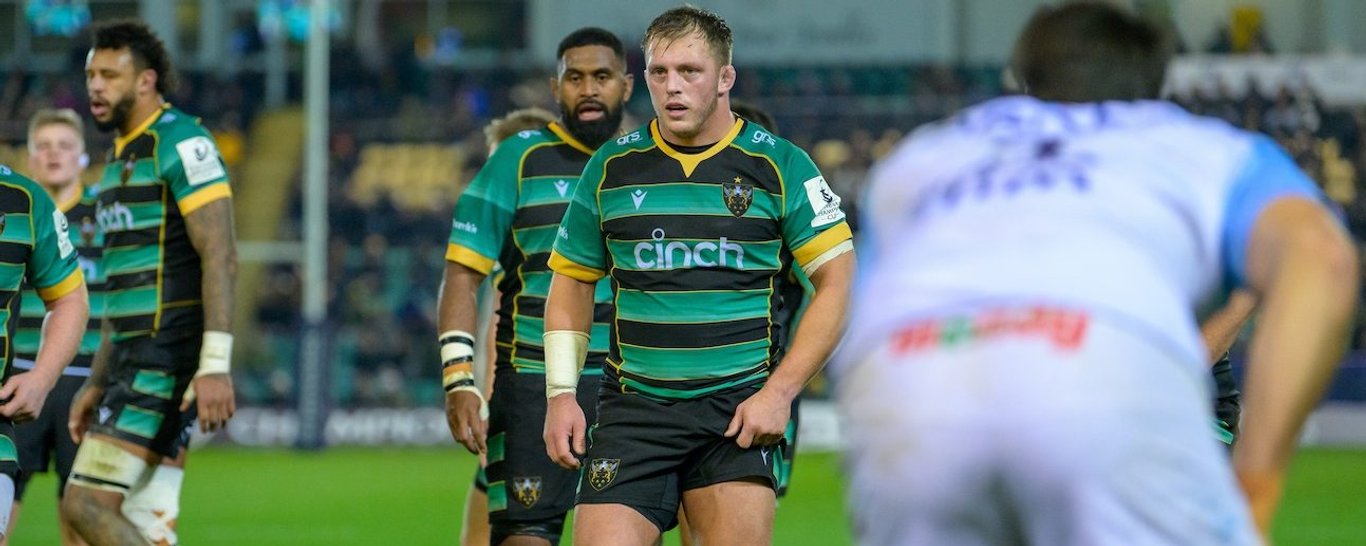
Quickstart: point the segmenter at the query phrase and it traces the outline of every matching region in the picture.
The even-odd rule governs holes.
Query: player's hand
[[[1271,525],[1281,497],[1283,488],[1283,475],[1279,473],[1238,471],[1237,476],[1241,487],[1247,498],[1254,521],[1265,543],[1270,545],[1270,535]]]
[[[580,468],[579,458],[586,453],[586,420],[585,415],[574,394],[565,392],[547,400],[547,412],[543,437],[548,455],[552,461],[566,469],[575,470]]]
[[[181,413],[187,411],[192,403],[197,403],[198,421],[202,432],[214,432],[224,428],[235,412],[235,396],[230,375],[225,373],[202,375],[194,379],[184,395],[180,409]]]
[[[79,444],[90,424],[94,421],[97,408],[104,394],[104,388],[92,386],[87,383],[81,387],[73,398],[68,417],[68,430],[73,442]]]
[[[762,389],[740,404],[724,435],[728,437],[733,437],[740,448],[747,449],[757,445],[766,446],[775,444],[782,440],[790,418],[791,400],[767,388]]]
[[[449,428],[454,439],[466,448],[470,453],[482,456],[486,453],[487,422],[481,415],[483,401],[476,393],[465,390],[454,390],[446,393],[445,402],[446,416]]]
[[[48,393],[56,382],[56,377],[37,369],[13,376],[6,380],[0,390],[0,401],[4,401],[0,406],[0,414],[15,422],[25,422],[35,420],[41,411]]]

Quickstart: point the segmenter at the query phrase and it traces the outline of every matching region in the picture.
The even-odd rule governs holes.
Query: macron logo
[[[634,204],[635,210],[639,210],[643,201],[646,196],[648,192],[638,189],[631,194],[632,199]]]
[[[561,179],[556,181],[555,184],[558,193],[562,198],[566,196],[569,186],[569,181]]]

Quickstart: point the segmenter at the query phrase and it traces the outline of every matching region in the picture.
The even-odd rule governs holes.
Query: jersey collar
[[[744,125],[744,120],[736,116],[736,120],[733,126],[723,138],[709,148],[699,153],[693,154],[684,153],[673,148],[665,141],[658,129],[658,118],[651,121],[649,127],[652,139],[663,153],[679,162],[685,175],[690,177],[700,163],[714,156],[731,144],[741,131]]]
[[[122,135],[115,138],[115,157],[121,155],[123,150],[126,145],[146,131],[152,125],[172,106],[168,103],[162,103],[162,105],[151,115],[135,128],[126,135]]]
[[[553,121],[548,124],[549,130],[567,144],[576,149],[590,156],[594,154],[594,150],[585,145],[576,138],[558,123]]]

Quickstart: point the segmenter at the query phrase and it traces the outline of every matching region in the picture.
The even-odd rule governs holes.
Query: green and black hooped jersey
[[[3,365],[0,376],[8,377],[14,354],[12,343],[19,321],[21,299],[20,290],[24,284],[32,286],[42,302],[53,302],[83,285],[83,276],[77,260],[77,253],[68,236],[67,217],[58,209],[44,189],[36,183],[15,173],[6,166],[0,165],[0,318],[5,326],[0,331],[0,355]]]
[[[64,371],[64,375],[79,376],[88,376],[92,357],[100,342],[100,331],[104,308],[104,274],[100,264],[103,241],[96,219],[96,196],[94,188],[86,188],[69,202],[57,204],[58,210],[62,211],[68,224],[68,236],[77,253],[77,259],[85,280],[88,292],[90,313],[86,331],[76,356]],[[45,305],[37,292],[26,286],[22,294],[21,314],[14,340],[15,355],[21,361],[16,364],[17,368],[31,367],[41,341],[41,330],[46,313]]]
[[[510,366],[518,372],[544,373],[544,310],[552,276],[548,261],[556,234],[584,167],[594,152],[554,122],[542,130],[525,130],[503,141],[465,190],[456,205],[446,259],[487,275],[499,264],[504,272],[496,285],[501,295],[496,340],[496,366]],[[611,316],[611,287],[606,281],[596,286],[594,320],[584,374],[598,374],[606,357]]]
[[[138,128],[115,140],[115,147],[99,181],[97,221],[104,235],[105,311],[113,327],[114,342],[171,331],[199,333],[203,329],[201,258],[192,244],[186,228],[185,216],[208,203],[231,196],[228,174],[211,134],[196,119],[167,104]]]
[[[554,271],[588,283],[609,276],[613,283],[615,312],[611,347],[604,374],[624,392],[637,392],[661,399],[685,399],[762,383],[781,357],[791,310],[782,300],[793,267],[808,264],[852,238],[838,201],[806,152],[756,126],[739,119],[723,140],[704,150],[680,151],[661,139],[655,122],[602,147],[588,164],[556,240],[550,264]]]

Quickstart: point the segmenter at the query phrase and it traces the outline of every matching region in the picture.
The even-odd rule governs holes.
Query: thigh
[[[800,396],[792,401],[790,422],[784,435],[784,445],[780,447],[782,455],[778,461],[780,465],[776,472],[777,478],[776,494],[779,499],[786,495],[789,488],[794,466],[797,449],[798,435],[800,427],[800,405],[801,400]]]
[[[775,500],[774,490],[769,482],[753,478],[744,480],[734,480],[687,490],[683,494],[683,503],[688,516],[693,536],[698,537],[701,544],[732,545],[771,544],[772,540]]]
[[[198,345],[181,344],[176,346],[159,343],[150,337],[115,344],[111,358],[109,384],[98,409],[97,422],[90,430],[137,445],[164,456],[174,458],[182,444],[188,416],[179,411],[182,397],[198,366]]]
[[[15,427],[13,423],[7,418],[0,417],[0,473],[9,476],[13,479],[17,478],[20,469],[17,449]]]
[[[55,406],[61,405],[58,399],[65,384],[65,377],[61,377],[46,399],[42,410],[36,420],[15,425],[15,435],[14,440],[17,446],[19,463],[23,474],[29,474],[48,471],[48,462],[52,457],[57,439],[55,435],[57,421],[62,421],[62,429],[65,429],[65,415],[68,410],[58,410]],[[53,414],[59,411],[63,415],[57,416]],[[69,398],[66,403],[69,410]]]
[[[47,402],[51,411],[51,419],[47,433],[51,438],[53,453],[53,460],[59,480],[59,487],[63,485],[70,473],[79,446],[72,441],[67,425],[71,403],[75,395],[84,383],[85,377],[63,376],[58,382]],[[46,406],[43,413],[50,411]]]
[[[598,408],[598,419],[588,432],[588,450],[583,460],[577,500],[580,510],[586,505],[611,504],[627,506],[644,516],[662,532],[674,528],[680,500],[680,473],[686,459],[701,439],[691,425],[691,417],[671,403],[652,400],[637,394],[626,394],[602,388]]]
[[[737,406],[758,391],[759,387],[753,386],[726,392],[716,393],[705,398],[679,403],[692,420],[701,440],[691,452],[684,465],[682,487],[685,491],[730,481],[745,480],[767,483],[771,490],[778,489],[784,454],[787,449],[785,440],[770,446],[753,446],[747,449],[739,447],[733,438],[723,436],[734,416]]]
[[[537,535],[552,534],[557,538],[566,513],[573,507],[579,472],[561,468],[547,457],[543,437],[544,419],[546,408],[544,375],[504,373],[497,376],[490,408],[490,431],[488,465],[486,473],[490,523],[501,530],[504,523],[539,524]],[[596,381],[585,381],[588,392],[582,397],[595,402]],[[510,532],[506,534],[527,534],[520,532]],[[531,529],[524,525],[518,528]]]

